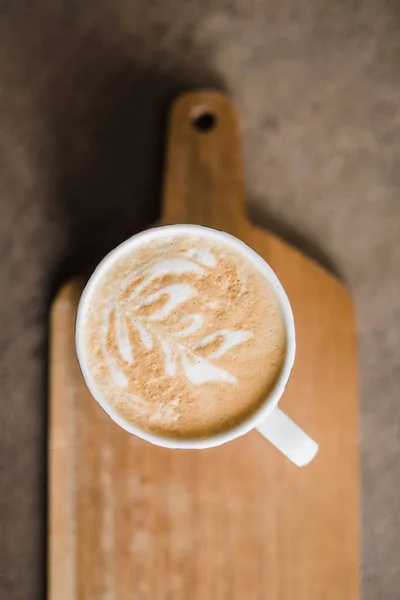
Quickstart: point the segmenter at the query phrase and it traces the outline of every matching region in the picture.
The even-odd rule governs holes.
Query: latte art
[[[244,419],[261,404],[280,373],[285,353],[285,328],[277,300],[268,282],[250,261],[227,244],[211,241],[205,236],[187,237],[181,234],[137,246],[118,258],[108,269],[96,287],[89,302],[84,327],[84,350],[88,366],[98,391],[119,414],[139,427],[165,436],[196,437],[217,433]]]
[[[164,376],[174,377],[180,371],[194,386],[213,381],[224,381],[231,384],[237,384],[237,377],[216,366],[213,362],[235,346],[249,339],[253,334],[249,331],[220,329],[201,338],[201,334],[204,327],[204,316],[198,313],[186,314],[175,322],[173,328],[167,326],[169,316],[177,312],[179,306],[199,294],[194,283],[172,283],[163,285],[166,279],[170,279],[174,275],[205,275],[207,271],[211,272],[217,263],[215,256],[209,252],[195,252],[179,253],[166,260],[157,260],[131,281],[127,283],[116,306],[106,316],[106,336],[114,329],[115,346],[119,355],[127,364],[127,368],[134,363],[134,351],[129,333],[131,328],[135,328],[143,346],[150,351],[159,352],[163,357]],[[111,374],[116,385],[126,388],[129,383],[129,375],[119,368],[117,358],[105,339],[106,356]],[[210,346],[219,342],[219,347],[202,358],[197,351]],[[198,333],[200,337],[196,343],[188,343],[186,339]]]

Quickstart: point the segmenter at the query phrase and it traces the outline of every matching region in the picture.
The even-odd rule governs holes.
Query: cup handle
[[[277,406],[268,416],[264,421],[257,425],[256,429],[294,463],[300,467],[307,465],[316,455],[318,451],[318,444],[314,441],[284,413]]]

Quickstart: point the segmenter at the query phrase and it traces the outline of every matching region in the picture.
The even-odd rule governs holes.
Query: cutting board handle
[[[212,226],[237,235],[246,223],[245,216],[244,184],[238,124],[235,108],[229,98],[224,93],[213,91],[190,92],[179,96],[172,105],[169,122],[162,217],[161,223],[191,223]]]

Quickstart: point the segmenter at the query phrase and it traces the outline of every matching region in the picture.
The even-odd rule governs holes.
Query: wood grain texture
[[[319,454],[309,466],[299,470],[255,431],[222,447],[201,451],[173,451],[152,446],[117,427],[90,396],[80,374],[74,347],[74,324],[81,283],[77,280],[66,284],[53,303],[51,319],[49,470],[49,600],[188,600],[357,600],[359,596],[359,485],[355,327],[351,301],[342,285],[312,261],[277,238],[249,224],[245,219],[244,191],[236,117],[228,98],[212,92],[184,95],[173,106],[170,125],[164,198],[163,223],[188,222],[210,225],[228,231],[243,239],[269,262],[285,286],[293,308],[297,328],[298,350],[294,370],[280,406],[320,444]],[[193,129],[193,116],[205,108],[217,116],[217,126],[206,134]]]

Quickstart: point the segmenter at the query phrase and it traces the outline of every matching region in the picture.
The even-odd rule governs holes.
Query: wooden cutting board
[[[287,291],[296,319],[298,346],[295,368],[280,406],[320,444],[319,454],[309,466],[299,470],[255,431],[222,447],[201,451],[174,451],[153,446],[121,430],[104,414],[85,387],[77,363],[74,345],[74,321],[82,283],[77,279],[65,285],[54,301],[51,314],[49,469],[49,520],[48,587],[50,600],[357,600],[359,596],[359,469],[358,454],[355,326],[351,301],[342,284],[308,258],[279,239],[247,222],[240,150],[235,110],[226,96],[212,91],[182,95],[173,103],[169,127],[162,223],[186,222],[204,224],[225,230],[244,240],[271,264]]]

